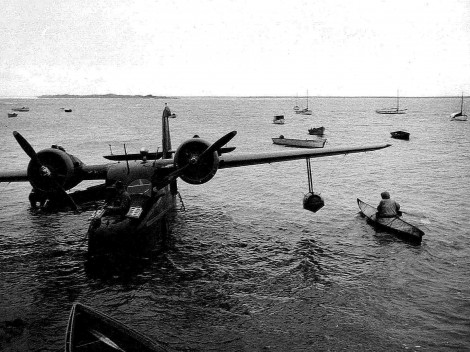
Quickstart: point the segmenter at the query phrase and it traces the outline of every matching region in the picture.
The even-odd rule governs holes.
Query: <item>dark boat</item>
[[[10,118],[12,117],[16,117],[19,115],[16,113],[8,113],[8,117]]]
[[[284,119],[284,115],[275,115],[273,119],[273,123],[276,124],[284,124],[285,120]]]
[[[15,111],[24,112],[28,112],[29,110],[29,108],[27,107],[22,107],[20,108],[14,108],[11,110]]]
[[[64,112],[72,112],[72,109],[64,109]]]
[[[394,131],[396,132],[391,132],[391,138],[406,140],[409,140],[410,133],[403,131]]]
[[[166,349],[149,338],[118,321],[106,315],[80,303],[75,303],[71,310],[66,331],[65,352],[71,352],[78,351],[82,352],[107,351],[138,351],[147,352],[166,351]]]
[[[363,215],[376,227],[390,232],[395,234],[399,237],[405,240],[415,243],[420,244],[422,240],[422,236],[424,236],[424,232],[415,226],[410,224],[399,217],[398,216],[385,218],[377,218],[376,214],[377,210],[376,208],[362,201],[358,197],[357,202],[360,210]]]
[[[321,126],[323,127],[314,128],[310,128],[308,131],[310,135],[323,135],[325,130],[325,127]]]

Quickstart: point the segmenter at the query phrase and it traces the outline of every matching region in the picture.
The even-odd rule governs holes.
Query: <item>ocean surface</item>
[[[0,183],[0,323],[20,318],[26,325],[17,336],[0,336],[0,351],[63,351],[68,314],[73,303],[78,301],[104,312],[165,345],[172,351],[470,351],[470,122],[451,122],[448,115],[460,109],[460,98],[401,98],[400,107],[409,109],[405,115],[377,115],[374,109],[395,106],[395,98],[309,98],[313,116],[295,116],[292,107],[306,101],[293,98],[195,98],[169,99],[0,99],[0,161],[3,171],[23,170],[30,161],[11,134],[18,130],[37,151],[57,143],[87,164],[105,163],[104,154],[122,153],[124,142],[128,152],[137,152],[144,146],[154,152],[161,144],[161,117],[165,102],[178,117],[170,121],[173,149],[195,134],[211,142],[234,129],[239,133],[228,145],[237,147],[233,153],[286,150],[272,143],[271,137],[309,138],[307,128],[325,126],[326,147],[392,143],[390,148],[372,152],[312,159],[314,190],[322,195],[326,204],[317,214],[302,209],[302,199],[308,188],[305,160],[219,170],[212,180],[200,186],[178,182],[184,208],[179,200],[167,249],[149,256],[107,265],[93,265],[87,261],[86,232],[91,211],[43,214],[30,210],[28,197],[31,187],[28,183]],[[375,205],[385,189],[401,204],[405,218],[426,232],[420,247],[408,243],[389,234],[375,231],[358,213],[356,197]],[[412,133],[409,141],[390,139],[390,131],[403,130]],[[8,110],[27,105],[31,110],[8,119]],[[286,125],[272,124],[273,115],[285,114]],[[76,188],[81,189],[97,183],[88,181]]]

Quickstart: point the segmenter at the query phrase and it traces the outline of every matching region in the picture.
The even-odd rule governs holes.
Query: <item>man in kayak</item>
[[[381,197],[382,199],[377,207],[377,217],[388,218],[390,217],[401,216],[400,206],[397,202],[392,199],[390,199],[390,193],[385,191],[381,193]]]

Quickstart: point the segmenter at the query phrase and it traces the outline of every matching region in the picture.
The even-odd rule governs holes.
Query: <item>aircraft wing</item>
[[[232,154],[222,155],[220,158],[219,167],[220,169],[225,168],[245,166],[294,160],[306,158],[314,158],[364,152],[382,149],[391,146],[391,144],[382,144],[380,145],[354,147],[345,147],[327,148],[292,150],[277,152],[252,153],[248,154]]]
[[[27,174],[26,170],[24,171],[15,171],[7,172],[9,171],[0,172],[0,182],[27,182],[28,180]]]
[[[297,149],[293,148],[289,150],[283,151],[256,153],[223,154],[219,158],[219,169],[225,168],[246,166],[253,165],[286,161],[309,158],[315,158],[353,153],[357,153],[377,150],[389,147],[392,144],[382,144],[378,145],[351,147],[319,148],[315,149]],[[163,167],[174,164],[174,159],[161,159],[154,162],[157,165]]]

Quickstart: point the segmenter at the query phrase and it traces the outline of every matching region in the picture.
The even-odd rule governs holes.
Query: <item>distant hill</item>
[[[79,95],[60,94],[58,95],[42,95],[37,97],[40,98],[141,98],[154,99],[158,98],[163,99],[169,99],[170,97],[163,96],[143,95],[129,95],[107,94],[103,94]]]

